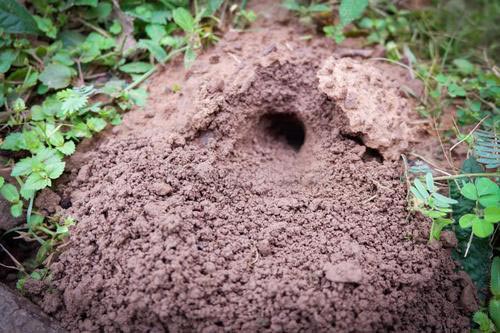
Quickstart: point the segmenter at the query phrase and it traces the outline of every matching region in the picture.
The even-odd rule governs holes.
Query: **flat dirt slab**
[[[392,128],[406,129],[405,119],[410,117],[412,103],[399,94],[395,80],[376,71],[377,82],[372,82],[374,64],[359,61],[354,65],[361,89],[355,91],[357,103],[350,102],[334,88],[350,80],[325,79],[325,75],[343,75],[335,66],[336,57],[332,44],[321,39],[309,42],[301,40],[292,27],[263,22],[256,31],[243,33],[229,32],[217,47],[204,54],[188,72],[173,66],[155,77],[149,87],[152,98],[147,110],[132,112],[121,125],[86,152],[84,145],[71,161],[70,181],[59,188],[60,196],[72,205],[63,213],[75,217],[78,222],[63,253],[52,263],[52,285],[37,298],[44,309],[58,318],[70,331],[152,332],[468,332],[470,281],[457,271],[448,250],[439,243],[427,244],[429,222],[408,216],[405,185],[400,164],[390,158],[398,155],[391,140],[378,150],[374,138],[384,124],[370,114],[370,127],[355,114],[357,130],[352,128],[353,120],[346,112],[361,105],[376,113],[396,109],[398,118],[390,120]],[[389,99],[379,98],[387,84]],[[180,93],[170,90],[174,83],[181,86]],[[376,106],[365,102],[376,95]],[[357,133],[372,127],[376,132]],[[349,67],[342,67],[349,76]]]

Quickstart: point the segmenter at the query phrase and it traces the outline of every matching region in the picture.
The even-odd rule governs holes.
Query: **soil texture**
[[[51,266],[53,282],[37,299],[45,311],[58,318],[69,331],[146,332],[468,332],[469,314],[474,298],[470,280],[456,269],[445,243],[427,244],[429,222],[418,217],[408,217],[405,184],[400,166],[395,135],[379,146],[373,140],[389,122],[388,131],[406,131],[405,113],[411,113],[410,103],[392,82],[384,100],[385,78],[372,62],[357,60],[354,66],[336,56],[330,41],[302,41],[293,28],[264,24],[256,32],[228,33],[217,47],[202,55],[188,72],[173,66],[154,78],[149,88],[152,99],[148,109],[130,113],[123,124],[87,151],[84,144],[69,164],[68,183],[59,187],[58,195],[65,204],[64,214],[73,216],[78,222],[64,251]],[[367,123],[358,119],[354,124],[348,110],[355,113],[397,111],[397,118],[378,120],[374,114],[367,115]],[[356,87],[354,93],[342,94],[343,84]],[[182,87],[180,92],[170,90],[174,82]]]

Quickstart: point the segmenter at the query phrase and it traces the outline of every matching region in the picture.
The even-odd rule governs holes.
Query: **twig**
[[[80,83],[82,86],[85,85],[85,82],[82,70],[81,65],[80,59],[76,59],[76,62],[79,75]]]
[[[454,175],[449,176],[435,177],[434,180],[449,180],[461,178],[472,177],[500,177],[500,172],[493,172],[491,173],[470,173]]]
[[[371,201],[377,197],[376,193],[375,195],[372,196],[368,198],[361,202],[361,204],[365,204]]]
[[[76,18],[76,22],[77,21],[86,26],[94,30],[98,33],[107,38],[112,38],[112,36],[106,31],[97,26],[90,23],[86,21],[81,18]]]
[[[449,149],[451,153],[451,151],[457,146],[461,143],[465,141],[476,131],[483,121],[487,119],[490,116],[488,115],[487,115],[479,121],[477,125],[462,139],[456,143]]]
[[[438,131],[436,120],[433,118],[432,117],[434,130],[435,130],[438,137],[439,143],[446,160],[453,171],[454,169],[455,173],[457,171],[455,166],[450,159],[444,147],[444,146],[439,130]]]
[[[14,263],[19,271],[24,272],[25,272],[25,270],[23,266],[8,250],[0,243],[0,246],[2,249],[9,257]],[[7,266],[5,265],[1,264],[3,265],[1,266]]]

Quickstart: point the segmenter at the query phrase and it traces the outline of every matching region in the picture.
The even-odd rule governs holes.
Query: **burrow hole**
[[[305,142],[306,132],[304,123],[293,113],[268,113],[261,117],[260,123],[265,135],[269,136],[274,140],[285,142],[289,146],[296,151],[299,151]]]

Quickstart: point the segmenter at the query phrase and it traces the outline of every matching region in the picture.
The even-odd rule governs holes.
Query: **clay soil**
[[[35,300],[70,331],[83,332],[407,332],[468,332],[470,304],[473,294],[468,277],[458,271],[444,242],[428,244],[429,221],[408,214],[406,185],[396,151],[408,145],[400,137],[412,131],[400,118],[411,118],[412,104],[399,90],[402,73],[367,60],[343,58],[331,42],[316,38],[312,41],[301,40],[293,21],[283,26],[282,11],[264,11],[264,17],[251,32],[228,32],[216,47],[203,54],[188,72],[175,62],[149,82],[150,105],[127,115],[124,124],[115,128],[95,142],[84,143],[68,165],[67,179],[56,191],[67,209],[54,208],[78,220],[64,249],[51,265],[52,279],[50,286],[37,286],[34,280],[27,284]],[[382,122],[372,113],[393,114]],[[386,124],[385,141],[380,141],[380,131]],[[181,87],[180,93],[171,90],[175,83]]]

